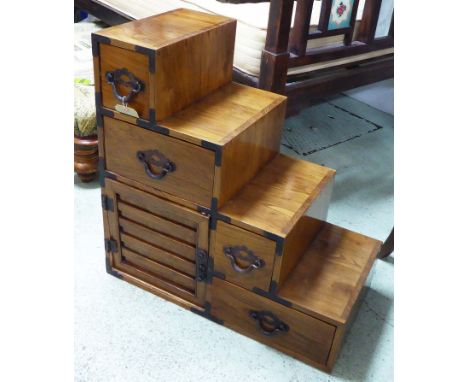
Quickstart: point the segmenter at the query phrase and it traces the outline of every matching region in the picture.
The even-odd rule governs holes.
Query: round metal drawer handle
[[[248,249],[246,246],[224,246],[223,251],[224,255],[229,259],[233,270],[239,273],[249,273],[255,269],[259,269],[265,266],[265,261],[259,257],[254,255],[253,251]],[[240,261],[244,261],[248,263],[247,267],[242,267],[239,263]]]
[[[164,178],[167,174],[176,170],[176,165],[157,150],[149,150],[147,151],[138,151],[136,154],[138,160],[143,164],[145,172],[150,178],[158,180]],[[162,170],[158,173],[154,173],[151,169],[151,165]]]
[[[250,310],[249,314],[256,322],[263,335],[268,336],[274,336],[280,333],[285,333],[289,331],[289,326],[278,318],[278,317],[271,312],[267,311],[260,311]]]

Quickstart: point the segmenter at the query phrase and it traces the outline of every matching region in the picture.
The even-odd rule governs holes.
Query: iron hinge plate
[[[117,247],[118,249],[117,242],[113,239],[105,239],[105,248],[106,252],[110,252],[113,253],[117,252]]]
[[[197,249],[196,254],[196,280],[199,282],[205,282],[208,280],[209,262],[209,257],[206,251],[199,249]]]
[[[114,212],[114,203],[113,199],[104,194],[102,195],[101,196],[102,202],[102,206],[103,210]]]

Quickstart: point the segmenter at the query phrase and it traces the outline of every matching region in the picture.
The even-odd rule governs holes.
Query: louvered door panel
[[[108,212],[108,222],[111,239],[117,243],[112,255],[112,268],[125,276],[130,276],[129,281],[138,281],[149,285],[153,288],[159,289],[191,304],[199,306],[203,305],[205,297],[205,283],[197,280],[197,253],[208,250],[208,217],[187,208],[148,193],[112,180],[106,179],[105,195],[112,200],[112,210]]]

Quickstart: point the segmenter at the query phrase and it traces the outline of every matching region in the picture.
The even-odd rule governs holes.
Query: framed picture
[[[350,27],[352,19],[353,12],[353,8],[355,5],[356,0],[332,0],[328,22],[328,30],[333,30],[346,29]]]

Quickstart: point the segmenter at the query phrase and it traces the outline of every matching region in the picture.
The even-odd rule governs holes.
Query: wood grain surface
[[[222,280],[214,279],[211,290],[212,296],[212,313],[215,317],[224,321],[224,325],[243,334],[302,360],[306,362],[325,367],[335,333],[336,327],[292,309],[279,304]],[[267,311],[272,313],[280,320],[289,326],[289,331],[270,336],[264,335],[258,326],[257,322],[250,316],[250,311]]]
[[[266,231],[282,238],[286,237],[306,211],[326,186],[334,178],[335,171],[326,167],[279,154],[269,163],[236,195],[219,210],[221,214],[231,219],[231,223],[261,234]]]
[[[144,83],[144,89],[128,104],[138,112],[140,118],[150,120],[149,109],[155,109],[155,119],[159,121],[170,116],[195,102],[231,81],[232,75],[236,21],[225,17],[183,9],[178,9],[169,12],[105,29],[95,33],[95,40],[99,40],[100,65],[96,65],[100,71],[100,82],[104,106],[113,109],[118,102],[112,94],[111,85],[107,83],[105,76],[107,71],[126,68]],[[107,38],[107,44],[103,38]]]
[[[157,290],[161,289],[191,304],[204,305],[206,290],[206,284],[196,281],[196,264],[195,260],[196,250],[208,251],[208,217],[182,206],[112,180],[106,179],[105,195],[111,199],[113,207],[106,211],[107,218],[106,225],[106,237],[116,241],[116,248],[112,255],[112,267],[130,277],[134,284],[137,279],[144,283],[154,286]]]
[[[286,97],[235,83],[231,82],[210,95],[202,99],[175,115],[160,122],[161,126],[169,129],[171,135],[199,144],[203,141],[207,141],[216,145],[223,146],[263,116],[282,103],[286,103]]]
[[[315,240],[310,246],[279,292],[281,297],[293,303],[293,306],[297,309],[336,324],[345,324],[369,273],[382,242],[328,223],[326,223]]]
[[[140,53],[105,44],[101,44],[100,51],[100,79],[102,99],[102,106],[110,109],[114,109],[116,105],[122,103],[113,96],[112,85],[107,82],[106,77],[106,73],[119,69],[125,68],[135,75],[138,80],[142,81],[144,85],[144,89],[131,99],[128,105],[137,111],[140,118],[149,119],[149,105],[150,101],[149,92],[151,85],[149,81],[149,59],[147,55]],[[121,86],[118,93],[125,95],[129,93],[129,89]]]
[[[211,255],[214,259],[214,270],[225,275],[226,280],[248,289],[257,287],[268,292],[270,285],[275,257],[276,242],[256,234],[226,223],[218,221],[215,234],[212,238]],[[232,267],[230,259],[224,253],[224,247],[235,247],[237,246],[244,246],[256,256],[263,260],[265,265],[259,269],[255,269],[248,273],[239,273]],[[239,264],[244,266],[246,264]]]
[[[104,121],[106,168],[114,172],[169,193],[194,202],[200,205],[209,207],[211,202],[214,176],[214,152],[176,139],[152,132],[105,116]],[[137,158],[137,151],[157,150],[176,165],[176,170],[167,174],[163,179],[153,179],[146,174],[143,164]],[[153,172],[158,173],[160,169],[154,169]]]
[[[178,9],[168,12],[138,20],[133,21],[98,31],[96,34],[109,38],[114,41],[120,41],[130,46],[139,46],[155,50],[175,43],[179,41],[185,40],[192,36],[228,23],[232,23],[233,19],[222,16],[184,9]]]

